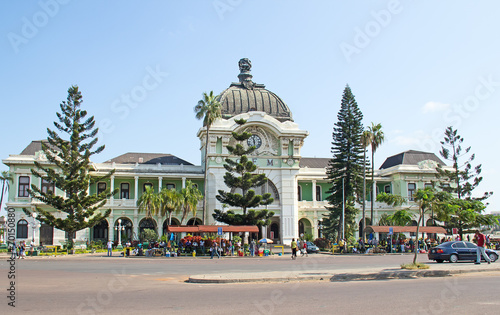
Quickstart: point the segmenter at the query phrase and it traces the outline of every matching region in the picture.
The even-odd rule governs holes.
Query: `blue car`
[[[469,242],[463,241],[453,241],[449,242],[446,242],[439,245],[430,249],[428,253],[428,260],[434,260],[438,263],[441,263],[446,260],[452,263],[455,263],[460,260],[467,260],[472,261],[477,259],[477,245]],[[494,262],[498,259],[499,255],[495,250],[485,249],[486,253],[492,262]],[[484,257],[480,258],[484,261]]]

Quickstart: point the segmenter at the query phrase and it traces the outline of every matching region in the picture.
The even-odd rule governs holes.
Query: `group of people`
[[[292,255],[291,257],[294,261],[297,257],[297,251],[300,251],[301,255],[302,256],[306,255],[306,257],[308,257],[307,248],[307,243],[305,240],[301,239],[299,239],[299,242],[295,241],[295,238],[292,238],[291,247],[292,251]]]

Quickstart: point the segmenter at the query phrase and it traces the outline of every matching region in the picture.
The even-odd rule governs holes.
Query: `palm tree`
[[[177,191],[175,189],[171,189],[163,188],[159,195],[160,203],[160,207],[159,211],[162,216],[168,215],[168,225],[171,225],[172,212],[179,210],[181,206],[181,194]]]
[[[362,213],[363,211],[362,218],[362,236],[363,242],[365,241],[366,237],[365,230],[366,226],[366,208],[365,204],[366,194],[366,149],[371,143],[371,135],[369,131],[368,130],[364,130],[361,136],[361,144],[363,147],[363,153],[364,151],[363,160],[363,196]],[[373,224],[372,217],[371,219],[371,224]]]
[[[375,152],[385,139],[384,134],[382,130],[382,125],[379,123],[375,125],[372,121],[372,125],[368,127],[368,131],[370,135],[370,141],[372,157],[371,161],[372,165],[372,175],[371,173],[372,181],[372,186],[371,219],[373,222],[374,212],[374,203],[375,199],[374,195],[376,191],[373,187],[374,177],[374,156]]]
[[[205,224],[206,203],[207,189],[207,180],[208,158],[209,132],[210,126],[214,123],[216,119],[222,117],[221,112],[221,105],[217,98],[211,90],[208,95],[205,91],[203,94],[203,99],[198,101],[198,103],[194,109],[197,119],[203,119],[203,126],[206,127],[205,155],[204,182],[204,189],[202,215],[202,224]]]
[[[182,209],[182,213],[181,224],[190,212],[192,212],[194,217],[196,217],[196,210],[198,202],[203,199],[203,196],[196,186],[194,186],[191,181],[187,181],[185,188],[181,189]],[[196,221],[192,224],[195,225]]]
[[[0,202],[0,209],[1,211],[1,206],[3,203],[4,194],[8,194],[7,193],[10,187],[10,181],[12,181],[12,177],[9,171],[2,171],[1,173],[0,180],[3,182],[2,187]]]
[[[147,186],[146,185],[146,189],[138,200],[137,203],[139,213],[140,212],[144,212],[146,213],[146,217],[150,218],[154,215],[157,215],[159,210],[159,204],[160,204],[158,196],[154,191],[153,187]]]

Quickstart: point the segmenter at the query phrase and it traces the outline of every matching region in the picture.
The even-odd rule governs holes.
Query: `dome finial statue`
[[[255,85],[256,84],[252,81],[252,77],[253,77],[250,73],[251,66],[251,61],[247,58],[243,58],[239,60],[238,65],[240,70],[240,74],[238,76],[239,80],[243,85],[246,89],[253,89]]]

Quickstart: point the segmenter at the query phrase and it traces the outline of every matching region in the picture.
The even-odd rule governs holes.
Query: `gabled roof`
[[[398,165],[418,165],[420,162],[428,160],[433,161],[442,166],[446,165],[433,153],[426,152],[413,150],[409,150],[392,156],[387,158],[379,169],[386,169]]]
[[[300,159],[299,167],[302,168],[308,167],[309,168],[324,168],[328,167],[328,164],[331,159],[329,158],[310,158],[304,157]]]
[[[48,144],[48,141],[46,140],[34,140],[19,154],[22,155],[35,155],[36,153],[37,152],[42,150],[42,142],[46,144]]]
[[[159,163],[163,165],[193,165],[193,164],[170,154],[156,153],[133,153],[129,152],[109,160],[104,163],[130,164],[157,164]]]

